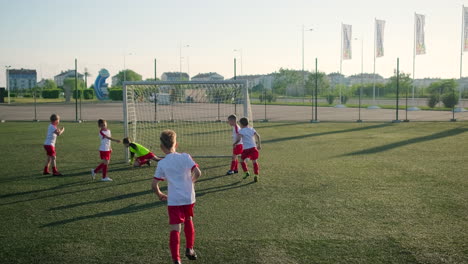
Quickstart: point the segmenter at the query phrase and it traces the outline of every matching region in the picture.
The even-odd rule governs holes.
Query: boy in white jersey
[[[231,175],[235,173],[238,173],[238,155],[242,154],[243,149],[242,138],[238,143],[234,145],[232,158],[230,170],[227,173],[227,175]],[[237,123],[237,119],[236,115],[230,115],[227,121],[229,125],[233,127],[233,133],[232,131],[233,138],[233,142],[236,142],[238,134],[239,134],[240,127]]]
[[[236,141],[234,142],[234,146],[243,139],[243,146],[244,148],[241,157],[241,165],[245,174],[243,180],[250,176],[245,159],[250,158],[248,159],[252,160],[254,171],[254,180],[256,183],[259,179],[259,165],[257,161],[259,157],[259,152],[257,151],[261,149],[261,143],[260,136],[254,128],[248,126],[249,122],[247,118],[243,117],[239,121],[241,128],[238,136]]]
[[[91,170],[92,179],[95,180],[95,174],[102,170],[102,177],[101,181],[112,181],[112,179],[107,176],[108,166],[110,161],[112,149],[111,148],[111,141],[114,141],[120,144],[120,140],[111,138],[111,131],[107,127],[107,122],[102,119],[98,119],[98,125],[100,129],[99,133],[99,137],[101,141],[101,144],[99,148],[101,163],[96,168]]]
[[[60,123],[60,119],[59,115],[53,114],[50,117],[51,124],[49,124],[46,139],[44,143],[44,149],[46,150],[47,158],[43,172],[43,175],[50,175],[49,167],[52,162],[52,168],[53,176],[64,176],[56,169],[56,159],[55,144],[57,136],[60,136],[64,131],[64,127],[58,129],[58,124]]]
[[[168,206],[169,224],[171,228],[169,243],[172,258],[175,264],[181,263],[179,250],[180,246],[180,239],[181,223],[184,223],[184,231],[186,239],[186,257],[190,260],[197,260],[197,255],[193,248],[195,240],[195,229],[192,221],[195,198],[194,184],[200,176],[201,172],[196,163],[194,162],[189,154],[175,152],[178,145],[176,139],[176,133],[171,130],[165,130],[160,134],[161,150],[167,155],[158,164],[152,184],[152,189],[161,201],[167,201]],[[161,192],[159,186],[159,182],[166,180],[168,183],[168,195]]]

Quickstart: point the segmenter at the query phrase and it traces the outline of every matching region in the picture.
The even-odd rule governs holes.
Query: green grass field
[[[203,174],[196,186],[197,204],[195,208],[196,248],[199,258],[195,263],[468,263],[468,123],[405,123],[399,124],[377,123],[325,123],[315,124],[293,123],[257,123],[256,127],[264,140],[260,159],[261,181],[254,184],[251,179],[242,181],[241,175],[224,176],[230,163],[228,158],[198,158]],[[95,123],[63,123],[67,130],[57,141],[58,166],[65,177],[41,176],[45,156],[42,146],[48,123],[32,123],[8,122],[0,124],[1,166],[0,179],[0,263],[171,263],[168,245],[168,223],[166,206],[151,193],[150,186],[155,167],[132,169],[123,163],[123,148],[115,143],[109,175],[115,182],[105,183],[90,180],[90,170],[98,164],[98,130]],[[122,123],[109,123],[114,137],[123,137]]]

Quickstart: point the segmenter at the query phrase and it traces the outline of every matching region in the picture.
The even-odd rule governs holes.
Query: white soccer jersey
[[[240,129],[239,133],[242,137],[243,142],[243,146],[244,150],[256,147],[256,143],[254,135],[255,135],[256,131],[254,128],[250,127],[245,127],[241,129]]]
[[[111,149],[111,140],[107,139],[109,138],[104,137],[104,135],[108,137],[111,137],[111,131],[108,129],[104,130],[100,130],[99,135],[99,136],[101,140],[101,144],[99,148],[99,151],[110,151]]]
[[[47,134],[46,139],[44,143],[44,145],[48,145],[55,146],[56,138],[57,138],[57,134],[55,132],[57,131],[57,127],[55,125],[51,124],[49,124]]]
[[[155,172],[154,178],[158,180],[167,180],[168,184],[168,206],[174,206],[189,205],[195,203],[195,194],[194,185],[192,181],[192,169],[198,165],[193,160],[189,154],[185,153],[171,153],[165,156],[165,158],[158,162],[157,168]]]
[[[233,128],[233,143],[235,143],[237,139],[237,137],[239,133],[240,129],[239,125],[236,124]],[[243,144],[242,137],[241,139],[238,143],[237,145]]]

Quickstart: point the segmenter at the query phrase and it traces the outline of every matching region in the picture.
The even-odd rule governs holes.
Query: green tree
[[[46,90],[57,89],[57,85],[54,80],[47,79],[46,81],[45,79],[44,85],[42,89]]]
[[[400,76],[399,85],[399,90],[400,96],[403,96],[408,92],[409,94],[412,87],[412,83],[413,83],[409,73],[400,72]],[[385,85],[385,90],[387,94],[396,94],[397,90],[397,78],[396,71],[395,71],[393,76],[389,78],[389,82]]]
[[[330,82],[325,73],[323,72],[318,72],[317,76],[318,92],[319,95],[323,95],[328,92],[328,90],[330,87]],[[307,73],[307,78],[305,86],[305,95],[309,95],[310,97],[314,92],[315,94],[315,84],[316,74],[314,73]]]
[[[458,92],[456,92],[458,83],[453,79],[449,79],[445,80],[436,81],[428,86],[427,91],[430,95],[430,99],[427,104],[431,107],[433,107],[442,100],[445,106],[446,107],[451,108],[458,103]]]
[[[124,76],[126,81],[141,81],[142,79],[142,75],[139,74],[132,70],[129,69],[125,70],[125,74],[124,75],[124,71],[120,71],[116,76],[117,76],[117,81],[116,86],[122,86],[123,80],[124,82]]]
[[[280,68],[279,72],[278,72],[274,74],[275,79],[273,83],[273,93],[282,95],[286,94],[287,87],[295,86],[296,87],[302,85],[302,72],[300,71],[286,69]]]

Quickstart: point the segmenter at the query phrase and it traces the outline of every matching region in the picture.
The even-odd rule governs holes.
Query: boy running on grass
[[[245,159],[250,158],[248,159],[252,160],[254,171],[254,180],[256,183],[259,179],[259,165],[257,161],[259,157],[259,152],[257,151],[261,149],[261,143],[260,136],[254,128],[248,126],[249,122],[247,118],[243,117],[239,121],[241,129],[237,138],[233,145],[234,146],[243,139],[243,144],[244,148],[241,157],[241,165],[245,174],[242,179],[246,179],[250,175]]]
[[[108,182],[113,180],[107,176],[108,166],[110,161],[112,149],[111,148],[111,141],[114,141],[120,144],[120,140],[114,139],[111,136],[111,131],[107,127],[107,122],[102,119],[98,119],[98,127],[100,128],[99,135],[101,142],[99,149],[100,154],[101,162],[96,168],[91,170],[92,179],[94,180],[96,173],[102,170],[102,177],[101,181]]]
[[[232,158],[230,170],[227,173],[227,175],[231,175],[235,173],[238,173],[238,155],[242,154],[243,149],[242,138],[238,143],[234,145],[232,153],[233,153]],[[236,115],[230,115],[227,121],[229,125],[233,127],[233,133],[232,131],[233,138],[233,142],[237,142],[237,137],[239,133],[240,128],[238,124],[237,123],[237,119]]]
[[[51,114],[50,119],[51,123],[49,124],[46,139],[44,143],[44,149],[46,150],[47,160],[43,171],[43,175],[50,175],[49,167],[52,162],[52,168],[53,176],[64,176],[57,170],[56,163],[56,157],[55,144],[57,136],[60,136],[64,131],[64,127],[58,129],[58,125],[60,122],[60,116],[56,114]]]
[[[197,260],[197,255],[193,248],[195,240],[195,229],[192,221],[195,198],[194,184],[201,175],[200,170],[189,154],[175,152],[178,146],[175,132],[171,130],[165,130],[160,134],[161,150],[167,155],[158,164],[152,184],[152,189],[161,201],[167,201],[168,206],[169,224],[171,228],[169,243],[172,257],[175,264],[181,263],[179,250],[180,246],[180,238],[181,224],[184,223],[184,231],[186,239],[186,257],[190,260]],[[159,182],[166,180],[168,183],[168,195],[161,192],[159,186]]]
[[[152,152],[140,144],[139,144],[135,142],[131,142],[129,138],[127,137],[122,140],[122,141],[125,147],[129,148],[130,153],[131,155],[130,164],[134,163],[133,164],[134,167],[140,167],[144,164],[146,164],[150,167],[150,160],[153,160],[157,162],[161,160],[161,158],[152,153]],[[135,157],[136,155],[136,159],[135,161]]]

